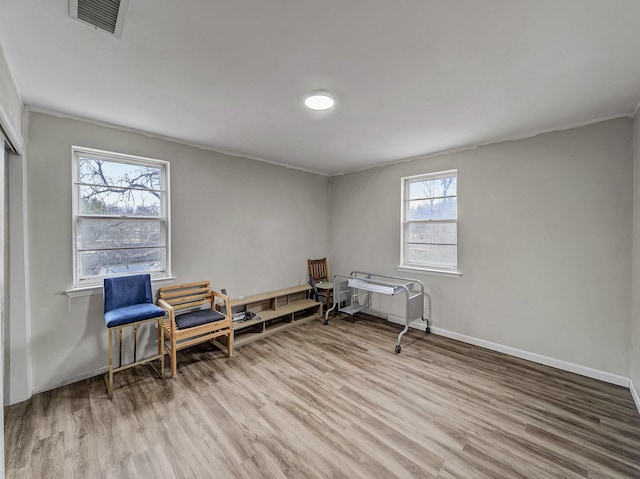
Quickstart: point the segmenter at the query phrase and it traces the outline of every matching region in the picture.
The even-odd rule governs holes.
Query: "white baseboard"
[[[552,358],[511,347],[465,335],[439,328],[430,326],[430,331],[434,334],[453,339],[516,357],[552,367],[609,383],[629,388],[630,384],[629,378],[568,362]],[[410,327],[424,331],[426,330],[426,323],[420,320],[417,320],[410,324]],[[405,324],[405,318],[389,315],[388,320],[395,323]]]
[[[82,374],[68,379],[44,386],[34,387],[32,391],[32,395],[34,395],[47,391],[61,387],[80,381],[94,377],[103,374],[107,373],[109,369],[108,366],[106,366],[92,372]]]
[[[30,399],[31,396],[28,394],[21,394],[17,396],[11,396],[10,395],[8,404],[4,404],[4,406],[8,406],[20,403]]]
[[[639,413],[640,413],[640,395],[634,384],[633,380],[629,379],[629,388],[632,396]]]
[[[559,369],[613,384],[629,388],[637,408],[640,414],[640,394],[631,379],[621,376],[552,358],[506,346],[439,328],[430,326],[431,333],[477,346]],[[93,377],[108,372],[108,367],[104,367],[95,371],[77,376],[52,385],[32,388],[33,395]],[[379,313],[374,315],[398,324],[405,324],[404,318],[390,315],[385,318]],[[411,328],[426,331],[426,323],[419,319],[410,324]],[[10,398],[10,404],[16,404],[30,398],[30,397]]]

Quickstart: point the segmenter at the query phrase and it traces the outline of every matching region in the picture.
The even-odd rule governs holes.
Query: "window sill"
[[[401,266],[397,266],[397,269],[400,271],[416,273],[429,275],[459,278],[462,276],[462,272],[457,270],[450,270],[424,267],[424,268],[419,267]]]
[[[70,299],[80,297],[95,295],[103,295],[103,285],[90,285],[92,286],[87,286],[69,289],[64,291],[64,292]],[[153,278],[151,279],[152,283],[168,281],[172,281],[177,278],[170,276],[169,277]]]

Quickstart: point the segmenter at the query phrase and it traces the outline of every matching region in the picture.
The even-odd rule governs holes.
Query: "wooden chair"
[[[165,311],[153,304],[150,274],[141,274],[118,277],[105,278],[103,284],[104,318],[109,334],[109,371],[105,377],[106,386],[110,398],[113,398],[113,373],[156,360],[160,360],[160,374],[164,379],[164,356],[162,348],[163,338],[163,331],[162,324],[165,317]],[[158,328],[158,350],[156,355],[139,360],[137,358],[137,335],[139,326],[148,322],[157,322]],[[125,327],[133,327],[133,362],[122,366],[122,347],[123,331]],[[118,367],[113,367],[113,335],[114,331],[118,331],[119,341],[119,360]]]
[[[220,292],[211,290],[209,281],[200,282],[177,285],[160,288],[158,293],[159,297],[157,304],[168,313],[168,317],[164,322],[165,348],[171,359],[171,377],[175,379],[177,372],[177,361],[176,354],[178,350],[209,340],[213,343],[216,337],[226,336],[227,356],[232,357],[233,327],[230,298]],[[216,302],[217,297],[225,308],[221,312]]]
[[[329,310],[331,306],[331,296],[333,289],[333,283],[329,275],[328,262],[326,257],[321,259],[308,259],[308,269],[312,286],[315,284],[315,289],[317,289],[318,293],[325,296],[325,311]]]

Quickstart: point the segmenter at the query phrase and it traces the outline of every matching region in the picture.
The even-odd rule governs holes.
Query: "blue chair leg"
[[[114,373],[139,365],[149,363],[155,360],[160,360],[160,371],[154,370],[163,380],[165,375],[164,368],[164,318],[162,316],[132,323],[108,328],[109,340],[109,372],[105,375],[105,379],[108,395],[111,400],[113,397],[113,377]],[[158,350],[156,355],[141,360],[137,360],[137,330],[139,325],[152,321],[156,321],[158,329]],[[122,366],[122,347],[123,327],[133,327],[133,342],[134,340],[133,363]],[[118,330],[119,354],[119,362],[118,367],[114,368],[113,363],[113,333]]]

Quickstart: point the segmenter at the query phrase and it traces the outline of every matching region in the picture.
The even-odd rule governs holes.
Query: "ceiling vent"
[[[69,0],[69,9],[71,18],[76,19],[119,38],[121,36],[124,24],[124,18],[129,0]]]

